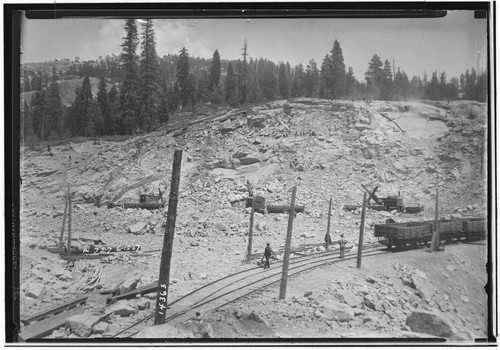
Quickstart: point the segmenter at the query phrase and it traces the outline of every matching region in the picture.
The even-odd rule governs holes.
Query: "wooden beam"
[[[30,339],[39,339],[50,334],[53,331],[65,325],[67,319],[73,316],[81,314],[85,311],[82,306],[79,306],[58,314],[53,317],[42,322],[37,322],[24,328],[19,336],[20,339],[26,341]]]
[[[154,324],[156,325],[163,324],[165,320],[165,311],[167,308],[169,283],[170,277],[170,271],[176,220],[181,168],[182,156],[182,150],[175,150],[174,155],[172,175],[166,226],[162,252],[158,285],[157,298]]]
[[[363,203],[361,218],[361,221],[359,238],[358,245],[357,266],[357,268],[361,268],[362,254],[363,239],[364,231],[365,219],[367,196],[364,192]]]
[[[22,323],[27,325],[35,321],[38,321],[52,316],[60,313],[66,310],[86,303],[88,296],[83,296],[76,299],[70,301],[58,306],[51,308],[47,310],[41,311],[31,315],[21,315],[20,319]]]
[[[71,259],[71,234],[72,214],[72,198],[71,191],[69,185],[68,186],[68,196],[69,208],[68,227],[68,232],[67,251],[67,262],[69,263]]]
[[[289,261],[291,240],[292,236],[293,226],[293,222],[295,214],[295,201],[297,189],[297,186],[294,186],[293,189],[291,202],[289,216],[286,241],[285,244],[285,249],[282,268],[282,272],[281,283],[280,288],[279,299],[282,299],[286,298],[286,294],[288,273]]]
[[[325,242],[326,248],[328,251],[331,241],[330,230],[331,216],[332,202],[332,198],[330,198],[328,216],[327,227],[327,231],[325,237]]]
[[[64,211],[63,220],[60,237],[59,244],[60,248],[64,246],[63,241],[64,234],[66,221],[67,220],[68,206],[69,194],[69,190],[67,194],[65,197],[65,207]]]
[[[253,231],[254,219],[255,207],[255,203],[254,198],[252,198],[252,202],[250,220],[250,224],[248,237],[247,256],[247,262],[251,262],[252,247]]]
[[[431,243],[430,251],[432,252],[438,250],[439,232],[439,228],[438,207],[438,203],[439,199],[438,190],[436,187],[436,194],[435,211],[435,215],[434,228]]]

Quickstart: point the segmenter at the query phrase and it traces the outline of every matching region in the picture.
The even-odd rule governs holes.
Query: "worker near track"
[[[267,243],[267,245],[265,248],[264,254],[262,259],[266,258],[264,259],[266,260],[265,262],[264,269],[269,268],[270,268],[270,257],[275,254],[271,248],[270,245],[270,243]]]
[[[344,236],[345,235],[341,234],[341,237],[339,241],[338,240],[340,251],[340,259],[344,259],[345,251],[345,249],[347,242],[344,238]]]

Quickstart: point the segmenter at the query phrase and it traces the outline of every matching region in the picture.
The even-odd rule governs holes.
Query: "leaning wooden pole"
[[[177,210],[178,196],[180,181],[180,176],[182,156],[182,150],[176,150],[174,153],[172,176],[167,215],[167,220],[161,258],[160,271],[159,275],[157,297],[154,324],[157,325],[164,323],[165,319],[165,311],[167,308],[170,273],[171,262]]]
[[[65,200],[65,205],[63,217],[63,221],[61,231],[59,243],[59,245],[62,249],[64,246],[63,240],[64,236],[65,226],[67,220],[68,208],[69,194],[69,190],[66,196],[64,196]]]
[[[331,241],[330,232],[331,215],[332,203],[332,198],[330,198],[329,207],[328,217],[327,226],[327,230],[325,238],[326,250],[330,249],[329,248],[329,245]]]
[[[434,228],[432,237],[430,250],[431,252],[437,250],[438,246],[439,236],[439,232],[438,203],[439,199],[438,194],[438,190],[436,187],[436,196],[435,209],[435,213]]]
[[[251,262],[252,247],[253,231],[254,221],[255,205],[255,201],[253,197],[252,198],[252,202],[250,220],[250,224],[248,238],[247,257],[247,262]]]
[[[68,187],[68,207],[69,205],[68,214],[68,232],[67,251],[67,262],[69,263],[71,259],[71,235],[72,215],[72,201],[71,190],[69,186]]]
[[[363,241],[364,232],[365,220],[366,209],[367,195],[365,191],[363,198],[363,202],[361,218],[360,230],[358,246],[357,263],[357,268],[361,268],[362,257]]]
[[[298,187],[294,186],[292,194],[289,216],[285,249],[283,261],[281,283],[280,288],[279,299],[283,299],[286,298],[286,294],[288,273],[289,261],[291,241],[293,228],[293,222],[295,214],[295,201],[297,188]]]

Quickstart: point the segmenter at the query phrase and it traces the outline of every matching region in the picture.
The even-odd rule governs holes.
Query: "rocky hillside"
[[[171,296],[175,298],[203,284],[239,269],[246,251],[249,214],[243,202],[248,195],[246,182],[250,180],[255,194],[264,196],[268,204],[289,205],[292,187],[298,185],[296,204],[305,206],[305,212],[296,216],[292,245],[308,242],[323,242],[329,198],[333,198],[332,232],[334,241],[342,231],[351,242],[356,241],[359,230],[359,211],[346,212],[342,210],[344,204],[361,204],[363,196],[362,184],[371,188],[379,184],[379,197],[401,193],[406,205],[424,205],[424,211],[417,215],[367,211],[366,242],[374,241],[373,224],[392,218],[397,221],[433,219],[435,190],[439,188],[440,216],[485,216],[487,190],[481,157],[486,121],[485,106],[461,101],[435,106],[417,102],[405,103],[331,101],[310,99],[286,101],[279,101],[245,110],[231,110],[212,118],[175,130],[163,129],[122,142],[74,143],[52,147],[52,153],[31,149],[22,149],[21,228],[22,295],[21,312],[32,313],[73,298],[77,294],[103,288],[107,290],[126,277],[140,279],[139,286],[157,280],[166,209],[153,211],[106,207],[107,203],[139,202],[139,194],[157,194],[160,188],[168,197],[174,149],[183,149],[183,155],[172,276]],[[64,208],[64,194],[69,183],[73,197],[73,237],[100,239],[108,245],[137,244],[147,256],[117,255],[87,262],[81,267],[66,266],[65,261],[44,249],[58,244]],[[278,251],[284,243],[287,216],[283,214],[256,215],[255,224],[254,253],[261,252],[268,241]],[[103,273],[99,284],[87,285],[99,268]],[[54,274],[54,265],[67,270],[66,278]],[[29,293],[29,285],[39,284],[38,293]],[[87,241],[74,242],[83,246]]]

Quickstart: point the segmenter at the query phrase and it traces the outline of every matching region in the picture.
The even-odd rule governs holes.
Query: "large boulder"
[[[91,335],[93,331],[93,327],[103,320],[108,315],[104,314],[96,315],[86,310],[83,314],[79,314],[71,317],[66,321],[66,325],[71,331],[73,333],[81,337],[87,337]]]
[[[145,232],[147,224],[147,222],[138,222],[138,223],[131,225],[128,228],[128,232],[134,234],[140,234]]]
[[[349,305],[341,303],[331,300],[326,300],[321,303],[319,307],[325,318],[330,319],[328,320],[336,319],[340,322],[348,322],[354,318],[354,311]]]
[[[226,120],[225,122],[220,125],[219,129],[220,133],[224,135],[236,129],[237,127],[237,125],[233,124],[230,120]]]
[[[410,277],[417,292],[418,294],[425,302],[430,302],[432,297],[433,297],[437,290],[436,289],[428,279],[422,277],[415,274]]]
[[[434,336],[441,337],[449,339],[455,339],[460,338],[453,326],[442,316],[435,313],[419,311],[413,311],[406,319],[406,325],[410,328],[412,332],[429,334]]]
[[[114,304],[106,309],[106,313],[109,314],[113,314],[118,315],[124,317],[126,317],[134,314],[137,313],[137,308],[131,305],[130,304],[127,300],[122,300]]]
[[[44,284],[35,282],[26,285],[26,290],[25,295],[32,298],[36,299],[44,295],[46,291]]]

